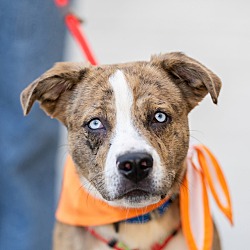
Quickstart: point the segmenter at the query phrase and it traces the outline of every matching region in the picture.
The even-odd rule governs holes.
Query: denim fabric
[[[54,62],[62,61],[65,30],[62,17],[54,5],[53,0],[0,0],[0,7],[0,250],[46,250],[51,249],[51,242],[54,219],[55,201],[55,159],[58,146],[58,122],[50,119],[35,105],[28,117],[23,117],[19,97],[21,91],[36,78],[52,66]]]

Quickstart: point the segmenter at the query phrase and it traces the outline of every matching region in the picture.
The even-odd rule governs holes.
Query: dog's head
[[[42,108],[49,116],[57,118],[67,127],[68,133],[69,150],[78,171],[81,181],[90,192],[104,199],[113,205],[131,207],[141,207],[158,202],[162,198],[175,192],[181,183],[185,170],[184,163],[189,145],[188,113],[200,102],[207,93],[211,95],[213,102],[216,104],[221,85],[220,79],[203,65],[181,53],[170,53],[165,55],[155,56],[148,62],[137,62],[124,64],[97,66],[96,67],[79,63],[59,63],[36,80],[21,93],[21,101],[25,115],[28,114],[34,102],[38,99]]]

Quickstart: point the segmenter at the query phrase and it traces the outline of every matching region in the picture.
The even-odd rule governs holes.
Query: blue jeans
[[[62,60],[65,30],[62,17],[54,5],[53,0],[0,0],[0,7],[0,250],[46,250],[51,249],[51,242],[56,199],[55,192],[55,166],[56,154],[58,146],[58,122],[50,119],[35,105],[28,117],[23,117],[19,97],[21,91],[30,83],[48,69],[56,62]]]

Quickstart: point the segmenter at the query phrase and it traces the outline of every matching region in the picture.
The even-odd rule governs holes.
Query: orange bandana
[[[187,173],[180,190],[180,200],[182,227],[189,249],[196,250],[207,250],[211,249],[213,236],[213,228],[212,219],[209,206],[209,201],[207,193],[207,187],[209,187],[214,198],[218,206],[232,224],[232,213],[230,197],[227,185],[221,169],[218,163],[210,151],[204,145],[199,145],[190,147],[187,159]],[[57,220],[63,223],[76,226],[92,226],[108,224],[124,220],[141,215],[145,214],[157,208],[165,202],[167,198],[157,203],[145,208],[127,209],[117,207],[113,207],[109,205],[104,201],[98,199],[92,196],[83,188],[81,184],[73,163],[69,156],[66,162],[62,191],[56,215]]]
[[[71,157],[68,157],[66,161],[63,184],[62,189],[61,195],[56,215],[57,220],[64,223],[71,225],[78,226],[94,226],[108,224],[120,221],[138,216],[149,212],[155,209],[164,203],[168,198],[164,199],[158,203],[151,205],[146,208],[140,208],[130,209],[110,206],[109,204],[92,196],[83,188],[81,184]]]

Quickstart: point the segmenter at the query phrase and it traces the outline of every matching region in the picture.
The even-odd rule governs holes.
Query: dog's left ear
[[[27,115],[30,111],[33,105],[36,100],[40,103],[41,107],[50,117],[58,119],[64,123],[64,119],[63,115],[66,109],[67,103],[70,99],[71,92],[77,84],[81,82],[86,75],[88,71],[90,66],[83,63],[64,62],[60,63],[56,63],[53,68],[49,70],[33,82],[25,89],[22,92],[20,97],[24,115]]]
[[[197,61],[179,52],[175,52],[156,56],[151,57],[151,63],[160,67],[164,69],[168,74],[174,82],[180,89],[183,95],[187,102],[189,111],[192,109],[209,93],[214,103],[217,104],[218,100],[219,93],[221,88],[221,81],[218,76],[217,76],[203,65]]]

